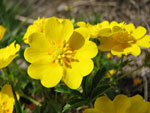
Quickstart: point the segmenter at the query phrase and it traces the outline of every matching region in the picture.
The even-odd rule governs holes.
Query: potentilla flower
[[[103,29],[106,30],[107,30],[109,26],[109,22],[108,21],[104,21],[95,25],[89,24],[91,23],[86,23],[82,21],[78,22],[77,25],[81,28],[87,28],[90,34],[90,38],[97,38],[99,36],[99,32],[103,30]]]
[[[88,75],[93,69],[94,65],[92,60],[90,59],[94,57],[95,57],[98,51],[96,44],[91,41],[89,41],[89,35],[87,30],[83,28],[75,29],[74,31],[73,25],[70,20],[66,19],[59,19],[55,17],[47,18],[47,19],[45,23],[45,29],[44,33],[33,33],[29,38],[29,43],[30,47],[25,50],[24,56],[27,61],[31,63],[31,64],[28,68],[28,73],[30,77],[36,79],[40,79],[41,82],[43,86],[50,88],[56,86],[63,78],[63,80],[67,86],[73,89],[77,89],[80,85],[84,76]]]
[[[46,19],[44,16],[43,18],[39,18],[36,20],[35,20],[33,24],[28,27],[26,32],[23,38],[24,42],[28,44],[28,40],[30,39],[28,39],[31,34],[37,32],[43,33],[44,31],[44,27]]]
[[[20,49],[20,45],[18,44],[17,43],[15,47],[15,41],[8,46],[4,48],[1,48],[0,51],[0,69],[5,67],[9,65],[17,55],[17,53]]]
[[[11,85],[6,84],[6,86],[5,84],[0,92],[0,113],[13,113],[13,109],[15,102],[13,94]]]
[[[0,26],[0,41],[2,39],[5,33],[6,29],[6,28],[1,25]]]
[[[110,23],[110,28],[102,31],[100,31],[98,39],[100,40],[100,50],[105,51],[112,51],[110,52],[114,55],[118,55],[118,56],[122,55],[126,55],[131,54],[136,56],[140,55],[141,51],[140,47],[150,48],[150,35],[146,35],[146,29],[144,27],[140,26],[136,28],[135,27],[133,24],[127,24],[123,22],[122,23],[118,23],[113,21],[113,22]],[[106,35],[104,36],[103,34],[107,34],[107,37]]]
[[[107,76],[109,78],[110,78],[114,75],[116,71],[113,69],[112,69],[108,71]]]
[[[150,113],[149,110],[150,110],[149,106],[150,108],[150,102],[145,102],[143,98],[139,95],[134,96],[132,97],[128,97],[124,95],[117,95],[113,101],[108,98],[109,97],[104,96],[97,98],[94,105],[94,108],[90,108],[83,111],[85,112],[82,113]]]

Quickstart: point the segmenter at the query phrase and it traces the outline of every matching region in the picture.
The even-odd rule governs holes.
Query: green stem
[[[16,113],[22,113],[20,102],[18,101],[14,88],[12,82],[11,84],[13,93],[15,101],[15,107]]]
[[[41,105],[40,103],[29,96],[28,96],[23,93],[20,94],[20,95],[25,98],[32,102],[33,103],[38,106],[42,106]]]
[[[133,70],[129,72],[124,74],[121,76],[116,79],[119,80],[133,73],[138,70],[142,69],[144,66],[145,65],[142,65]]]

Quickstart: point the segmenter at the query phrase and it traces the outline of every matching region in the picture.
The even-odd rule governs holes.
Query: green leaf
[[[104,67],[102,68],[99,70],[98,70],[93,79],[92,89],[93,88],[97,87],[97,86],[105,75],[106,75],[107,69]]]
[[[111,87],[107,84],[102,84],[104,85],[101,85],[97,87],[94,89],[90,98],[93,100],[94,100],[101,95],[102,95]]]
[[[80,106],[82,106],[82,105],[87,103],[87,100],[81,99],[74,99],[76,100],[72,100],[64,106],[63,111],[64,112],[72,108],[76,108]]]
[[[75,90],[73,90],[69,88],[65,85],[60,84],[55,87],[55,91],[60,93],[67,94],[73,94],[80,97],[84,97],[83,96],[79,91]]]
[[[58,92],[66,94],[71,94],[72,90],[71,92],[71,89],[70,89],[65,85],[60,84],[56,86],[55,91]]]
[[[17,97],[15,91],[13,87],[13,84],[12,86],[12,90],[14,95],[15,101],[15,107],[16,113],[22,113],[21,107],[19,101],[18,102]]]

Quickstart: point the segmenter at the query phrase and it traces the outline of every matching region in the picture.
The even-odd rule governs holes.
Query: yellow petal
[[[137,40],[136,44],[143,47],[148,48],[150,47],[150,35],[146,35],[146,36],[142,38],[139,40]]]
[[[112,31],[113,32],[117,32],[122,31],[122,28],[119,26],[113,26]]]
[[[127,97],[124,95],[119,95],[118,96],[117,95],[113,101],[113,102],[115,109],[116,113],[126,113],[126,112],[131,105],[130,101],[129,101],[128,97]]]
[[[6,29],[6,28],[1,25],[0,26],[0,41],[2,39],[5,33]]]
[[[100,46],[99,47],[101,51],[110,51],[114,45],[114,43],[111,37],[101,37],[100,40]]]
[[[103,38],[107,37],[113,34],[112,33],[112,32],[110,28],[103,28],[105,29],[101,29],[100,28],[99,33],[100,38],[102,37]],[[101,40],[102,39],[100,39],[100,40]]]
[[[23,38],[24,42],[28,44],[29,40],[29,36],[33,33],[37,32],[37,31],[33,25],[30,25],[27,30],[26,33],[25,33]]]
[[[122,55],[124,50],[124,49],[121,45],[117,45],[113,47],[111,51],[112,54],[115,55]]]
[[[111,51],[112,54],[115,55],[123,55],[121,54],[126,55],[127,55],[131,54],[135,56],[136,56],[140,55],[141,51],[141,49],[139,48],[140,47],[135,44],[131,44],[133,45],[129,45],[125,48],[122,47],[122,45],[118,45],[113,47]]]
[[[29,42],[28,42],[30,46],[30,47],[25,49],[24,56],[27,61],[31,63],[35,62],[39,60],[43,59],[47,61],[50,60],[50,56],[48,54],[51,49],[50,47],[50,43],[48,41],[42,34],[38,33],[32,33],[34,34],[30,35],[29,40]]]
[[[83,57],[82,59],[81,56],[79,60],[76,64],[72,64],[77,66],[76,69],[77,67],[79,72],[80,70],[80,74],[83,76],[86,76],[91,73],[94,67],[94,64],[92,60],[88,58]]]
[[[90,108],[85,110],[84,109],[83,113],[102,113],[104,112],[99,112],[99,111],[95,109]]]
[[[50,17],[52,18],[48,18],[45,25],[45,34],[47,38],[49,41],[49,42],[54,41],[68,41],[68,40],[72,34],[73,32],[73,25],[70,20],[66,19],[59,19],[55,17]]]
[[[71,63],[71,67],[66,67],[65,70],[64,77],[64,81],[67,85],[69,87],[72,89],[75,89],[79,88],[79,87],[81,84],[83,76],[85,76],[89,74],[90,74],[94,67],[93,61],[90,59],[88,59],[84,57],[79,59],[78,60],[77,62],[75,61]]]
[[[43,18],[39,18],[36,20],[35,20],[33,24],[28,27],[26,32],[23,38],[24,42],[28,44],[29,39],[31,34],[33,33],[37,33],[35,32],[40,33],[44,33],[45,31],[44,27],[45,25],[46,18],[44,16]]]
[[[105,113],[115,113],[113,104],[111,100],[105,96],[103,96],[98,98],[97,98],[94,105],[95,109],[99,110],[99,113],[102,113],[100,112]]]
[[[131,107],[130,108],[127,112],[128,113],[147,113],[148,111],[148,105],[143,99],[140,95],[135,95],[137,96],[134,96],[130,98],[129,98],[131,103]]]
[[[110,24],[110,25],[113,29],[114,26],[119,26],[119,23],[115,21],[112,21]]]
[[[11,85],[7,84],[5,84],[2,88],[1,93],[6,94],[11,98],[14,98]]]
[[[83,77],[79,71],[78,69],[80,69],[75,66],[77,65],[73,66],[70,68],[65,68],[63,79],[65,83],[68,87],[72,89],[76,89],[80,87]]]
[[[133,32],[132,36],[136,39],[138,40],[139,39],[143,37],[146,33],[147,32],[145,28],[141,26],[140,26],[136,28]]]
[[[17,53],[20,49],[20,45],[16,44],[16,48],[15,45],[15,41],[8,46],[4,48],[0,49],[0,69],[5,67],[9,65],[17,55]]]
[[[141,54],[141,50],[140,47],[135,44],[132,44],[131,47],[129,47],[124,50],[124,54],[127,55],[127,54],[131,54],[135,56],[137,56]]]
[[[93,58],[97,55],[98,51],[98,47],[97,46],[94,42],[90,41],[86,41],[84,45],[85,46],[83,46],[77,51],[76,56],[80,57],[84,57]]]
[[[124,26],[126,30],[127,31],[129,32],[127,33],[132,33],[135,29],[135,28],[134,24],[128,24]]]
[[[84,38],[84,39],[89,40],[90,36],[90,34],[87,28],[79,28],[75,29],[75,31],[81,34]]]
[[[40,79],[43,86],[47,87],[48,88],[56,86],[60,81],[63,75],[63,69],[59,64],[43,63],[37,62],[39,63],[33,63],[29,66],[28,71],[29,76],[32,78],[36,79]]]
[[[86,23],[83,21],[79,21],[81,22],[77,22],[77,25],[80,27],[86,27]]]
[[[80,48],[84,45],[85,41],[85,38],[79,33],[75,31],[74,31],[68,42],[69,42],[70,47],[74,50],[76,50]]]

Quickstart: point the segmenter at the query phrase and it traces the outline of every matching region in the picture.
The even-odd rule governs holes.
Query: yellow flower
[[[99,35],[100,45],[100,50],[105,51],[112,51],[110,52],[114,55],[118,55],[118,56],[122,55],[126,55],[131,54],[135,56],[136,56],[140,55],[141,51],[140,46],[143,47],[149,48],[150,46],[150,35],[146,35],[146,29],[144,27],[140,26],[136,28],[135,27],[133,24],[127,24],[123,22],[122,23],[118,23],[113,21],[113,22],[110,23],[109,28],[103,29],[102,32],[101,30]],[[108,35],[105,35],[106,34]]]
[[[92,60],[90,59],[94,57],[95,57],[98,51],[96,44],[90,41],[89,40],[89,35],[87,30],[83,28],[75,29],[74,31],[73,25],[70,20],[66,19],[59,19],[55,17],[51,17],[46,20],[45,25],[45,29],[44,33],[33,33],[29,38],[29,43],[30,47],[25,50],[24,56],[27,61],[31,63],[31,64],[28,68],[28,73],[30,77],[36,79],[40,79],[43,86],[48,87],[48,88],[56,86],[61,80],[63,77],[63,80],[67,86],[73,89],[77,89],[80,85],[84,76],[88,75],[93,69],[94,65]]]
[[[4,28],[1,24],[0,26],[0,41],[2,39],[4,35],[6,30],[5,27]]]
[[[16,53],[19,51],[20,47],[20,45],[16,44],[16,48],[15,45],[15,41],[8,46],[4,48],[1,48],[0,51],[0,69],[5,67],[9,65],[17,55]]]
[[[15,102],[13,94],[11,85],[5,84],[7,85],[4,85],[0,93],[0,113],[13,113],[13,109]]]
[[[111,53],[107,53],[106,58],[109,59],[112,57]]]
[[[133,85],[135,86],[139,85],[142,81],[141,78],[138,77],[133,80]]]
[[[108,27],[109,27],[109,22],[107,21],[102,22],[95,25],[91,25],[90,23],[86,23],[82,21],[80,22],[78,22],[77,25],[81,28],[87,28],[91,36],[89,37],[93,38],[97,38],[99,35],[100,30],[102,30]]]
[[[29,36],[33,33],[38,32],[43,33],[44,31],[44,27],[46,19],[44,16],[43,18],[39,18],[36,20],[35,20],[33,24],[28,27],[26,32],[23,38],[24,42],[28,44],[29,38]]]
[[[109,78],[110,78],[114,75],[116,71],[113,69],[112,69],[108,71],[107,76]]]
[[[82,113],[149,113],[150,102],[145,102],[143,98],[139,95],[134,96],[132,97],[128,97],[124,95],[118,95],[118,97],[117,95],[113,101],[112,101],[108,98],[105,96],[97,98],[94,105],[94,108],[90,108],[83,111],[85,112]]]

